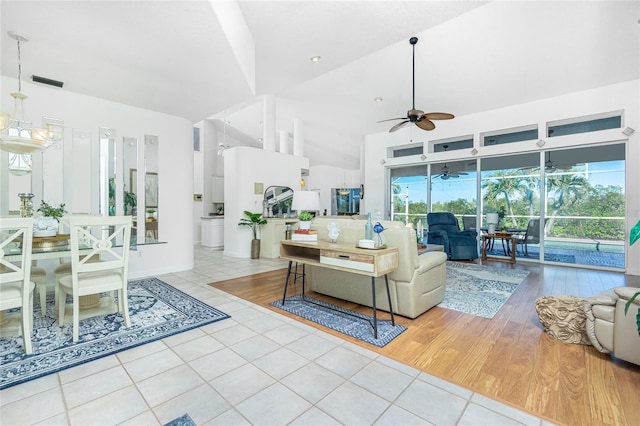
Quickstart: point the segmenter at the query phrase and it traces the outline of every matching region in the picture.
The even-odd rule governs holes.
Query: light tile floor
[[[237,259],[197,246],[195,250],[195,266],[193,270],[160,276],[158,278],[229,314],[231,318],[116,354],[7,389],[0,392],[0,425],[40,424],[45,425],[153,425],[164,424],[186,413],[199,425],[338,425],[547,425],[545,421],[447,382],[309,326],[206,285],[211,282],[282,268],[286,265],[280,260],[260,259]]]

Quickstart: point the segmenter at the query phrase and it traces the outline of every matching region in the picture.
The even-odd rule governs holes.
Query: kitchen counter
[[[211,215],[209,216],[203,216],[200,218],[206,220],[215,219],[224,219],[224,215]]]

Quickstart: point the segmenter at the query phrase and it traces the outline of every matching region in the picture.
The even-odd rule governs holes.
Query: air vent
[[[62,88],[64,83],[63,82],[47,78],[34,75],[32,75],[32,80],[33,82],[45,84],[57,87]]]

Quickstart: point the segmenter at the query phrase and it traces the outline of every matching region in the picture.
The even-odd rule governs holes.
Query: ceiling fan
[[[435,125],[432,120],[442,120],[453,119],[454,115],[449,113],[437,112],[424,113],[424,111],[415,109],[415,46],[418,41],[418,37],[411,37],[409,41],[413,49],[413,75],[412,79],[413,95],[413,100],[412,109],[408,110],[406,117],[388,119],[380,121],[378,123],[395,120],[403,120],[403,121],[393,126],[388,132],[393,132],[403,127],[409,123],[415,123],[420,128],[424,130],[431,130],[435,129]]]
[[[545,154],[545,160],[544,169],[546,173],[552,173],[558,170],[568,171],[572,170],[574,166],[578,166],[582,164],[578,163],[574,164],[556,164],[551,158],[551,152],[547,151]],[[529,171],[534,170],[538,170],[540,166],[527,166],[519,168],[522,170]]]
[[[432,174],[431,178],[439,178],[443,180],[446,180],[450,178],[457,178],[464,175],[467,175],[468,173],[460,171],[456,172],[457,171],[451,171],[446,162],[445,162],[443,166],[441,167],[440,172],[436,174]],[[443,145],[445,153],[449,145]]]

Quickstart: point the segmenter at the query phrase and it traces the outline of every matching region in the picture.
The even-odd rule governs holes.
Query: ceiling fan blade
[[[420,128],[427,131],[435,129],[435,124],[431,121],[429,119],[425,118],[425,115],[422,115],[423,118],[417,121],[416,120],[416,125]]]
[[[402,127],[409,123],[409,120],[404,119],[406,120],[393,126],[389,131],[390,132],[394,132],[401,128]]]
[[[449,113],[435,112],[432,112],[424,114],[424,117],[431,120],[444,120],[453,119],[454,115]]]
[[[406,117],[403,117],[399,118],[395,118],[387,119],[379,121],[376,122],[379,123],[390,121],[397,120],[405,120],[408,118]]]

